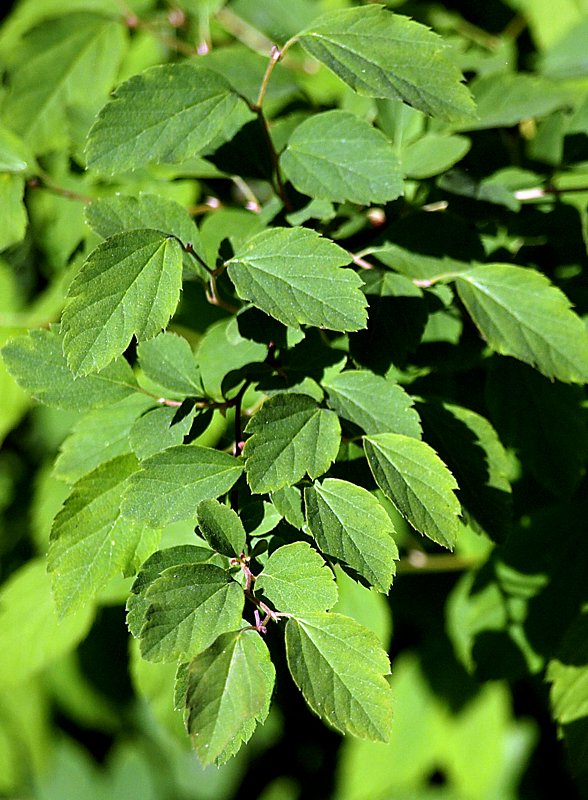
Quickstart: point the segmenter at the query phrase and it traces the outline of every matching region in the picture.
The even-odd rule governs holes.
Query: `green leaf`
[[[267,560],[261,573],[256,577],[255,588],[261,590],[279,613],[300,614],[330,610],[338,600],[337,586],[333,574],[319,554],[305,542],[295,542],[283,546],[273,551]]]
[[[395,561],[398,557],[398,551],[393,538],[394,528],[389,515],[374,496],[364,488],[343,480],[326,478],[322,484],[316,483],[311,487],[306,488],[304,493],[308,526],[322,552],[339,560],[351,567],[380,591],[388,592],[395,572]]]
[[[390,672],[388,658],[374,633],[350,618],[335,613],[318,613],[290,619],[286,627],[286,648],[288,665],[294,679],[312,710],[339,731],[374,740],[387,741],[391,733],[392,699],[389,685],[384,676]]]
[[[145,592],[145,600],[149,602],[145,622],[140,632],[141,655],[148,661],[161,661],[188,660],[209,646],[220,634],[233,630],[240,624],[244,601],[243,590],[227,571],[212,564],[181,564],[164,570],[150,585]]]
[[[351,258],[347,252],[310,229],[277,227],[262,232],[248,240],[229,262],[228,271],[240,297],[251,302],[263,311],[287,325],[298,328],[301,323],[338,331],[351,331],[366,327],[365,298],[361,290],[361,280],[354,271],[339,269],[350,262]]]
[[[43,154],[67,145],[75,118],[73,111],[86,110],[93,114],[110,90],[115,79],[125,47],[125,29],[114,17],[90,13],[71,13],[51,19],[46,19],[26,35],[20,51],[18,68],[12,76],[10,93],[4,102],[2,115],[4,122],[30,144],[36,154]]]
[[[482,335],[493,349],[504,355],[510,355],[535,367],[548,378],[557,378],[563,382],[582,383],[588,381],[588,332],[583,322],[572,310],[568,298],[543,275],[531,269],[503,264],[490,264],[480,266],[459,275],[456,279],[457,290],[461,299]]]
[[[212,763],[222,764],[250,738],[257,724],[263,722],[268,714],[275,678],[275,672],[268,649],[260,636],[250,629],[222,634],[209,648],[193,659],[189,666],[188,685],[186,696],[186,726],[201,763],[205,766]]]
[[[248,482],[253,492],[262,493],[273,491],[295,483],[308,474],[313,479],[324,473],[335,459],[338,451],[340,439],[340,428],[336,413],[322,408],[309,396],[297,394],[283,394],[269,399],[247,424],[246,432],[252,435],[246,442],[244,452]]]
[[[20,138],[7,128],[0,126],[0,172],[15,174],[28,172],[35,168],[35,160],[30,148]]]
[[[302,504],[302,494],[300,488],[293,486],[285,486],[283,488],[271,493],[271,500],[277,510],[282,517],[295,528],[300,529],[304,526],[305,520]]]
[[[142,521],[153,527],[161,527],[171,522],[187,519],[195,519],[197,506],[201,501],[218,497],[231,489],[243,470],[242,462],[227,453],[196,445],[177,445],[142,461],[141,468],[129,483],[127,491],[123,499],[122,510],[125,517]]]
[[[139,638],[141,630],[146,620],[146,615],[150,602],[145,596],[148,589],[163,572],[169,568],[184,564],[193,564],[207,562],[215,554],[210,549],[193,545],[178,545],[154,552],[142,565],[131,588],[131,593],[127,601],[127,624],[131,633],[135,638]]]
[[[429,133],[408,145],[401,153],[401,162],[404,173],[410,178],[419,179],[428,178],[444,172],[461,160],[467,153],[471,146],[470,140],[462,136],[451,136],[435,133]]]
[[[339,202],[348,201],[365,205],[385,202],[396,198],[403,193],[403,183],[399,162],[390,143],[382,133],[367,122],[346,111],[334,110],[311,116],[295,129],[280,160],[285,175],[299,191],[312,197]]]
[[[199,527],[204,537],[214,551],[230,557],[239,557],[246,549],[246,532],[238,515],[229,507],[215,500],[204,500],[196,508]]]
[[[75,615],[59,620],[55,610],[44,559],[33,559],[15,571],[3,585],[0,594],[0,644],[2,655],[0,662],[0,678],[4,691],[15,685],[28,681],[30,677],[75,648],[87,633],[94,617],[95,610],[92,603],[88,603]]]
[[[172,446],[180,445],[184,442],[184,438],[189,432],[195,418],[195,409],[193,408],[180,418],[176,419],[179,410],[177,407],[164,406],[156,408],[152,408],[137,419],[130,430],[129,439],[130,448],[141,461],[154,455]]]
[[[555,657],[548,663],[547,679],[551,684],[550,697],[554,715],[558,722],[563,725],[588,717],[588,615],[585,611],[576,617],[565,632]]]
[[[328,378],[323,384],[327,392],[330,406],[342,417],[356,424],[368,434],[392,432],[400,433],[420,439],[422,431],[418,414],[413,405],[413,400],[400,385],[367,370],[348,370]]]
[[[188,62],[153,66],[143,73],[134,76],[118,87],[111,100],[101,111],[89,134],[87,149],[88,166],[105,174],[113,174],[142,168],[150,162],[176,163],[196,155],[206,148],[220,132],[241,101],[228,82],[219,74]]]
[[[101,371],[92,375],[76,378],[67,365],[63,351],[62,338],[56,325],[47,330],[32,330],[28,335],[15,338],[8,342],[2,350],[2,357],[10,373],[21,387],[35,398],[46,405],[62,409],[83,410],[118,401],[134,393],[138,388],[131,368],[123,358],[116,359]]]
[[[179,301],[182,278],[182,250],[176,239],[158,231],[146,229],[118,234],[105,241],[90,254],[69,288],[67,305],[63,313],[61,329],[64,334],[64,348],[70,368],[79,376],[98,371],[124,352],[134,335],[139,339],[152,338],[166,326]]]
[[[144,395],[135,394],[117,403],[93,410],[79,420],[62,445],[54,467],[54,475],[62,480],[73,483],[98,466],[118,456],[130,452],[129,434],[137,418],[147,410],[154,402]]]
[[[159,389],[167,398],[181,398],[193,396],[201,396],[203,392],[196,360],[189,343],[185,338],[170,332],[165,332],[152,339],[140,343],[137,349],[137,354],[142,373],[151,382],[148,388]]]
[[[379,5],[335,11],[324,15],[296,37],[307,51],[323,63],[360,95],[401,100],[433,116],[452,121],[473,116],[475,107],[467,89],[461,83],[462,75],[447,54],[447,47],[441,38],[425,27],[405,17],[391,13]]]
[[[129,567],[144,534],[143,526],[120,516],[120,498],[126,481],[138,468],[137,460],[131,455],[123,455],[99,467],[76,483],[52,527],[48,558],[48,569],[52,577],[53,593],[58,611],[61,617],[82,607],[113,576]],[[155,542],[159,535],[149,531],[150,540]]]
[[[19,242],[24,238],[28,221],[27,211],[23,202],[23,198],[25,187],[25,180],[22,175],[0,172],[0,208],[2,208],[2,215],[0,219],[0,251],[4,250]]]
[[[455,545],[460,525],[458,518],[460,505],[454,493],[458,487],[454,477],[433,449],[426,443],[400,434],[386,433],[364,437],[364,447],[369,464],[378,486],[416,530],[439,544],[451,549]]]

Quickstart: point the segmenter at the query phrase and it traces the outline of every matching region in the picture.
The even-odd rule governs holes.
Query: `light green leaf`
[[[183,337],[170,332],[165,332],[152,339],[140,343],[137,349],[137,355],[142,372],[149,379],[151,389],[157,387],[164,392],[166,397],[172,398],[177,397],[201,396],[203,392],[196,360],[188,341]]]
[[[155,551],[142,565],[132,586],[126,606],[127,612],[127,624],[131,633],[135,638],[139,638],[141,630],[146,620],[146,615],[150,602],[145,596],[148,589],[165,570],[183,564],[193,564],[207,562],[215,554],[210,549],[193,545],[179,545]]]
[[[35,167],[35,159],[29,147],[15,134],[7,128],[0,126],[0,172],[15,174],[29,171]]]
[[[339,202],[349,201],[360,204],[384,203],[401,195],[403,191],[403,182],[399,162],[390,143],[385,136],[366,121],[349,112],[338,110],[331,110],[311,117],[298,126],[289,138],[288,145],[280,160],[285,175],[299,191],[312,197]]]
[[[343,562],[355,570],[372,585],[381,591],[388,592],[395,572],[395,561],[398,557],[398,551],[393,538],[394,528],[389,515],[374,496],[364,488],[343,480],[326,478],[322,484],[317,483],[305,489],[306,516],[310,531],[322,552]]]
[[[13,573],[3,585],[0,594],[0,646],[2,654],[0,661],[0,679],[4,691],[27,680],[33,675],[73,649],[85,637],[94,617],[94,605],[88,602],[77,614],[59,621],[54,605],[44,559],[33,559]]]
[[[117,403],[93,410],[78,421],[62,445],[61,450],[54,467],[54,475],[62,480],[73,483],[98,466],[118,456],[130,452],[129,434],[137,418],[153,404],[152,400],[144,395],[135,394]]]
[[[246,533],[238,514],[228,506],[221,503],[216,500],[205,500],[198,505],[197,510],[198,525],[204,537],[211,547],[217,552],[230,557],[240,556],[246,549]]]
[[[401,433],[419,439],[421,438],[421,427],[418,413],[414,408],[412,399],[401,386],[368,370],[348,370],[328,378],[323,384],[327,391],[330,406],[342,417],[361,427],[367,434],[391,432]]]
[[[221,634],[234,629],[240,625],[244,602],[243,590],[227,571],[212,564],[181,564],[164,570],[150,585],[145,592],[145,600],[149,602],[145,622],[140,632],[141,655],[148,661],[161,661],[188,660],[209,646]]]
[[[134,335],[139,339],[152,338],[166,326],[179,301],[182,278],[182,251],[178,242],[166,234],[153,230],[146,229],[117,234],[99,245],[86,260],[69,288],[67,305],[63,313],[61,329],[64,334],[64,348],[70,368],[79,376],[100,370],[125,350]]]
[[[504,264],[487,264],[460,274],[456,279],[457,290],[461,299],[482,335],[493,349],[504,355],[510,355],[535,367],[548,378],[556,378],[564,382],[581,383],[588,381],[588,332],[583,322],[572,310],[568,298],[543,275],[531,269]]]
[[[75,111],[95,112],[110,90],[115,79],[125,47],[126,39],[124,27],[116,18],[92,13],[70,13],[44,21],[27,34],[22,45],[17,69],[12,76],[11,89],[3,105],[2,117],[5,123],[20,135],[40,155],[68,144]]]
[[[454,493],[458,486],[453,476],[432,448],[424,442],[399,434],[385,433],[364,437],[364,449],[375,480],[384,493],[416,530],[439,544],[451,549],[455,544],[460,526],[458,518],[460,505]]]
[[[130,431],[129,440],[130,447],[139,460],[144,460],[170,447],[182,444],[185,437],[189,432],[195,417],[195,409],[193,408],[174,422],[179,410],[177,407],[163,406],[150,409],[135,421]]]
[[[463,136],[451,136],[435,133],[429,133],[415,141],[411,143],[402,151],[401,160],[403,171],[409,178],[422,179],[434,176],[446,171],[464,157],[471,147],[471,143],[469,139]]]
[[[566,630],[555,657],[548,663],[547,679],[551,684],[550,697],[554,716],[562,726],[588,717],[588,615],[585,611],[576,617]]]
[[[231,489],[243,470],[241,461],[226,453],[197,445],[178,445],[161,452],[142,462],[140,471],[131,480],[123,501],[122,510],[125,517],[143,521],[154,527],[161,527],[171,522],[187,519],[195,519],[197,506],[201,501],[218,497]]]
[[[123,455],[99,467],[76,483],[70,495],[53,523],[48,556],[48,570],[51,575],[54,598],[61,617],[82,607],[114,575],[127,569],[132,562],[144,532],[143,526],[120,516],[120,501],[123,487],[127,480],[138,468],[137,460],[131,455]],[[156,534],[152,531],[147,534],[153,539]]]
[[[142,168],[150,162],[177,163],[198,154],[214,140],[238,106],[240,99],[225,79],[219,74],[188,62],[153,66],[143,73],[134,76],[118,87],[109,103],[103,108],[90,132],[87,147],[87,165],[107,175]]]
[[[441,38],[425,27],[405,17],[389,12],[380,5],[334,11],[324,15],[296,37],[307,51],[322,62],[360,95],[401,100],[433,116],[452,121],[472,116],[476,111],[468,90],[463,86],[461,74],[447,53],[447,47]]]
[[[321,408],[310,396],[291,393],[275,396],[266,401],[262,407],[249,421],[246,430],[252,436],[246,441],[244,452],[248,482],[253,492],[262,493],[273,491],[297,482],[307,473],[313,479],[324,473],[335,459],[338,451],[340,439],[340,426],[335,412]]]
[[[261,590],[278,612],[293,614],[301,614],[330,610],[338,600],[337,586],[333,574],[319,554],[307,542],[295,542],[283,546],[272,552],[255,582],[255,588]]]
[[[32,330],[28,335],[15,338],[8,342],[2,350],[2,356],[8,370],[22,388],[39,401],[49,406],[65,409],[84,410],[120,400],[134,393],[138,388],[130,365],[122,358],[116,359],[97,374],[76,378],[68,367],[63,353],[62,338],[56,325],[47,330]]]
[[[251,302],[263,311],[287,325],[298,328],[300,324],[307,324],[339,331],[357,330],[366,326],[365,298],[361,290],[361,280],[355,271],[339,269],[352,260],[346,251],[309,229],[276,227],[262,232],[248,240],[229,262],[228,271],[240,297]]]
[[[293,486],[285,486],[283,488],[271,493],[271,500],[277,510],[282,517],[295,528],[302,529],[305,522],[304,514],[302,506],[302,494],[300,488]]]
[[[24,237],[28,221],[26,209],[23,200],[25,185],[25,178],[21,175],[0,171],[0,207],[2,211],[0,218],[0,252],[21,241]]]
[[[222,764],[249,739],[258,723],[262,723],[268,714],[275,678],[275,671],[268,650],[260,635],[250,630],[242,630],[223,634],[206,650],[190,662],[186,698],[186,725],[199,758],[204,766],[213,763]]]
[[[294,679],[312,710],[338,730],[362,738],[387,741],[391,733],[392,701],[390,688],[384,676],[390,673],[388,658],[374,633],[347,616],[331,613],[316,613],[290,619],[286,627],[286,648],[288,665]]]

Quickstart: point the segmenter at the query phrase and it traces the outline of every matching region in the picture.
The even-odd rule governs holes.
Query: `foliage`
[[[43,798],[61,797],[60,781],[88,775],[89,796],[152,797],[229,797],[258,754],[296,741],[296,714],[325,754],[336,747],[334,731],[349,735],[317,796],[359,800],[390,797],[501,798],[543,796],[541,760],[528,762],[538,730],[512,706],[553,723],[541,741],[566,796],[587,796],[588,696],[586,503],[588,343],[586,285],[588,229],[588,82],[579,32],[588,26],[586,2],[567,0],[555,33],[548,4],[497,0],[461,18],[453,3],[280,0],[181,0],[163,10],[154,0],[77,2],[20,0],[0,28],[3,85],[0,91],[0,344],[0,435],[7,438],[0,459],[1,551],[5,560],[0,595],[3,688],[0,692],[0,792]],[[149,703],[117,716],[114,659],[96,681],[83,657],[85,647],[106,661],[116,640],[124,650],[123,605],[130,637],[131,695]],[[117,745],[99,773],[69,736],[51,741],[51,702],[76,725],[106,732]],[[294,766],[267,785],[264,797],[297,797]],[[157,783],[149,748],[168,763],[167,790]],[[109,613],[120,615],[101,640],[100,626]],[[567,767],[561,759],[555,724],[567,745]],[[36,726],[27,727],[33,700],[39,708]],[[186,761],[185,742],[192,744],[199,762]],[[519,680],[527,706],[507,684]],[[142,744],[121,744],[130,728]],[[491,747],[474,749],[479,729]],[[448,786],[435,790],[436,770]]]

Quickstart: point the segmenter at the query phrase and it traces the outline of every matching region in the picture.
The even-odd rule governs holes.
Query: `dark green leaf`
[[[358,737],[384,741],[389,739],[392,722],[392,700],[390,688],[384,676],[389,673],[389,661],[374,633],[348,617],[331,613],[318,613],[290,619],[286,627],[286,646],[288,665],[295,681],[311,709],[339,731],[348,732]]]
[[[308,612],[326,611],[334,606],[338,598],[337,586],[332,572],[326,565],[320,555],[305,542],[295,542],[283,546],[272,552],[265,564],[263,570],[257,577],[255,588],[261,590],[278,612],[293,614],[304,614]]]
[[[239,557],[246,549],[246,533],[239,516],[229,507],[215,500],[204,500],[196,508],[199,527],[204,537],[211,547],[217,552],[230,557]]]
[[[340,269],[352,260],[346,251],[311,230],[300,228],[278,228],[262,232],[248,240],[229,262],[229,274],[240,296],[283,323],[297,328],[302,323],[339,331],[357,330],[364,327],[366,320],[364,294],[360,291],[361,279],[351,270]]]
[[[166,397],[177,397],[181,398],[202,395],[202,390],[198,368],[190,345],[185,338],[169,332],[165,332],[152,339],[140,343],[137,349],[138,360],[143,374],[150,382],[149,388],[157,388],[164,392]]]
[[[195,412],[194,407],[180,418],[176,419],[179,410],[177,407],[163,406],[150,409],[135,421],[130,431],[129,440],[130,447],[139,460],[144,460],[170,447],[180,445],[184,442],[184,438],[189,432],[194,420]]]
[[[439,544],[452,549],[455,544],[459,529],[460,505],[454,493],[458,486],[453,476],[433,449],[424,442],[399,434],[385,433],[364,438],[364,446],[369,465],[380,488],[415,529]]]
[[[154,230],[145,229],[117,234],[99,245],[89,256],[69,288],[67,304],[63,314],[61,328],[64,335],[64,348],[70,368],[79,376],[98,371],[124,352],[134,335],[139,339],[153,338],[167,324],[179,301],[182,277],[182,253],[179,243],[169,236]]]
[[[336,413],[320,408],[314,400],[306,395],[286,394],[270,398],[251,419],[245,431],[251,435],[245,445],[244,452],[248,482],[254,493],[263,493],[276,490],[295,483],[307,474],[314,479],[325,472],[336,457],[340,440],[340,428]]]
[[[389,590],[395,570],[395,561],[398,557],[398,551],[393,538],[394,527],[388,514],[375,497],[363,488],[343,480],[326,478],[321,484],[317,483],[305,490],[306,517],[310,531],[322,552],[339,560],[353,568],[373,586],[385,593]]]

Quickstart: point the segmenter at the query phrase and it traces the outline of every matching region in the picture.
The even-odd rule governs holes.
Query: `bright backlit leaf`
[[[355,570],[373,586],[386,593],[389,589],[395,572],[395,561],[398,557],[398,551],[393,538],[394,528],[389,515],[374,496],[364,488],[343,480],[326,478],[321,484],[317,482],[305,490],[306,517],[310,531],[322,552],[348,565]]]
[[[64,348],[70,368],[79,376],[98,371],[124,352],[134,334],[139,340],[152,338],[166,326],[179,301],[182,277],[182,250],[176,239],[158,231],[146,229],[118,234],[105,241],[91,253],[69,288],[67,304],[63,314],[61,328],[64,335]]]
[[[351,262],[351,257],[342,248],[311,230],[300,228],[275,228],[261,232],[247,241],[229,262],[228,271],[239,295],[284,324],[298,328],[301,323],[338,331],[354,331],[366,326],[366,301],[361,289],[362,281],[354,271],[340,268]]]
[[[458,518],[461,509],[454,492],[458,487],[454,477],[433,449],[426,443],[400,434],[386,433],[364,437],[364,449],[375,480],[384,493],[416,530],[441,545],[451,548],[455,545],[460,525]]]

